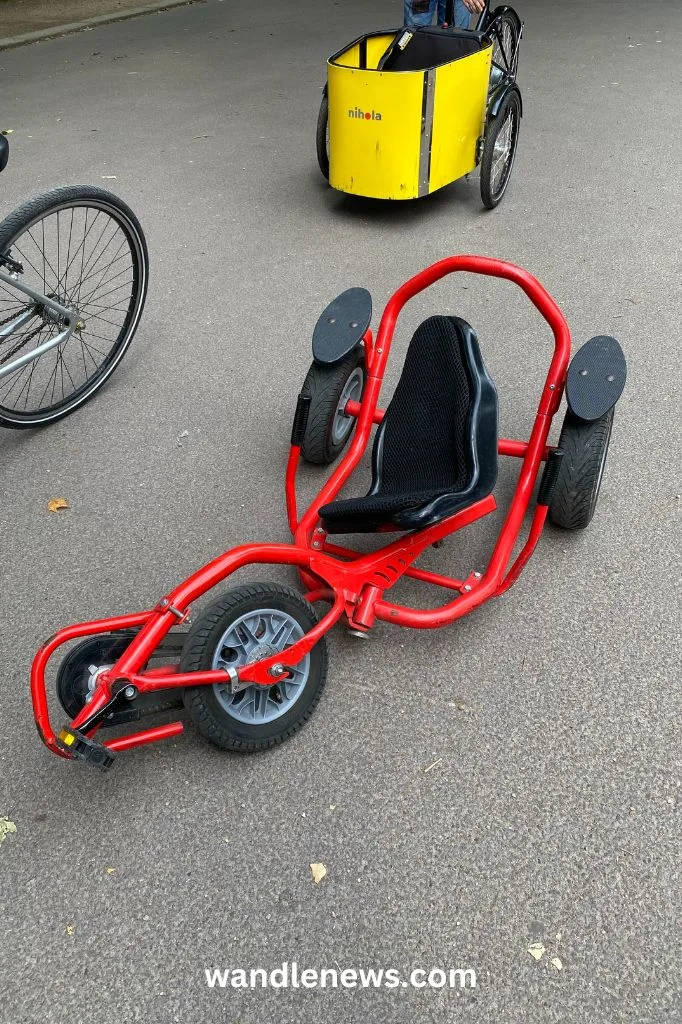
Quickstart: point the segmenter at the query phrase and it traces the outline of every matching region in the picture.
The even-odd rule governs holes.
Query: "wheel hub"
[[[276,655],[280,659],[284,652],[304,634],[295,617],[278,609],[262,608],[245,613],[230,624],[216,646],[211,667],[237,669]],[[233,718],[248,725],[265,724],[273,721],[293,706],[300,695],[308,677],[310,658],[309,654],[283,677],[268,685],[250,684],[236,692],[221,684],[214,684],[213,691],[222,707]]]
[[[272,644],[266,643],[260,643],[251,651],[245,663],[246,665],[250,665],[279,653],[279,649]]]

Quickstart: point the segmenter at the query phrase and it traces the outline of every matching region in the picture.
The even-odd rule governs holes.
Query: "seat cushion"
[[[475,333],[466,322],[455,317],[438,316],[429,318],[417,329],[408,350],[400,380],[374,440],[372,485],[367,496],[335,501],[321,507],[319,514],[328,533],[369,532],[382,528],[400,530],[417,529],[450,516],[491,493],[497,474],[497,395],[481,358]]]
[[[417,524],[415,520],[424,509],[433,507],[441,500],[451,497],[451,491],[441,489],[436,491],[415,492],[411,494],[378,494],[335,502],[320,508],[320,514],[328,533],[373,532],[380,528],[391,529],[397,531],[414,529]],[[463,495],[458,503],[448,502],[447,515],[451,515],[470,504],[466,495]]]

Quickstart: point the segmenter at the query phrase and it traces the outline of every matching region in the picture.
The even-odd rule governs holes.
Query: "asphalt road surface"
[[[0,814],[17,826],[0,844],[0,1018],[4,1024],[339,1022],[662,1023],[682,1020],[679,963],[679,491],[680,136],[675,123],[682,21],[677,0],[553,4],[518,0],[526,24],[519,78],[526,105],[518,156],[508,196],[493,214],[481,209],[476,175],[424,200],[397,205],[355,201],[328,190],[315,165],[314,132],[327,55],[358,34],[400,21],[399,2],[232,4],[212,1],[2,53],[2,128],[13,128],[11,163],[0,181],[3,212],[33,193],[67,182],[111,186],[136,209],[148,236],[152,273],[148,305],[132,349],[105,390],[79,413],[43,432],[1,432],[3,566],[0,710]],[[328,689],[312,720],[295,739],[269,754],[238,758],[210,748],[190,727],[179,739],[122,755],[106,776],[59,760],[42,748],[33,724],[28,689],[29,661],[42,640],[66,623],[150,606],[187,574],[234,543],[286,538],[282,476],[295,398],[310,359],[310,333],[320,311],[338,291],[355,284],[369,287],[378,310],[404,278],[438,258],[460,251],[512,258],[536,274],[562,305],[577,344],[597,333],[615,333],[629,356],[629,380],[617,413],[599,507],[590,530],[572,536],[548,529],[517,586],[449,630],[422,633],[379,625],[365,644],[337,630],[331,638]],[[457,312],[474,324],[501,397],[502,432],[516,438],[528,431],[550,350],[548,331],[513,286],[458,276],[413,302],[396,337],[389,390],[415,325],[430,312]],[[209,989],[204,967],[272,968],[295,960],[302,968],[472,968],[478,985],[455,990]],[[459,574],[484,566],[500,514],[429,554],[424,564]],[[238,577],[295,581],[289,572],[265,569]],[[515,466],[503,467],[499,503],[510,495]],[[49,515],[48,500],[66,497],[70,510]],[[302,490],[309,496],[321,476],[308,468]],[[328,875],[316,886],[309,865],[319,861]]]

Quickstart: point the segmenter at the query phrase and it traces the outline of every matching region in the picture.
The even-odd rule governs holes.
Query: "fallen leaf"
[[[539,961],[543,956],[546,951],[545,946],[541,942],[538,942],[531,944],[527,951],[536,961]]]
[[[9,820],[7,817],[0,817],[0,843],[1,845],[7,835],[16,833],[17,828],[14,822]]]
[[[327,867],[322,863],[311,863],[310,866],[314,883],[318,885],[327,874]]]
[[[335,810],[337,805],[331,804],[329,806],[330,811],[331,811]]]
[[[443,759],[442,757],[434,762],[428,766],[423,770],[425,774],[429,772],[437,766],[442,763]]]
[[[559,957],[555,957],[551,959],[550,963],[554,966],[557,971],[561,971],[563,968],[562,962]]]
[[[116,872],[116,868],[114,867],[107,867],[106,869],[106,873],[111,875],[112,874]]]
[[[102,180],[114,180],[118,177],[115,175],[101,175]]]
[[[71,936],[74,934],[75,930],[75,926],[71,925],[67,925],[65,929],[67,935]]]
[[[49,501],[47,506],[49,511],[55,513],[61,510],[70,508],[68,502],[65,498],[56,498]]]

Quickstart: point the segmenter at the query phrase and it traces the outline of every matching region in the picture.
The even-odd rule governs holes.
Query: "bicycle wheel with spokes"
[[[499,8],[492,12],[489,33],[493,41],[492,64],[514,80],[518,69],[518,55],[521,30],[518,18],[513,11]]]
[[[133,211],[117,197],[97,187],[73,186],[54,190],[21,205],[0,224],[0,255],[14,261],[2,269],[19,268],[14,279],[70,311],[66,319],[47,306],[4,281],[0,281],[0,425],[18,428],[40,426],[56,421],[85,403],[108,379],[128,349],[138,325],[146,297],[148,278],[148,254],[143,231]],[[49,343],[72,325],[70,336],[50,347]]]
[[[489,209],[495,208],[501,201],[506,191],[513,167],[518,140],[521,114],[521,104],[518,92],[513,88],[504,99],[498,113],[489,123],[486,128],[480,174],[480,187],[483,204]]]

